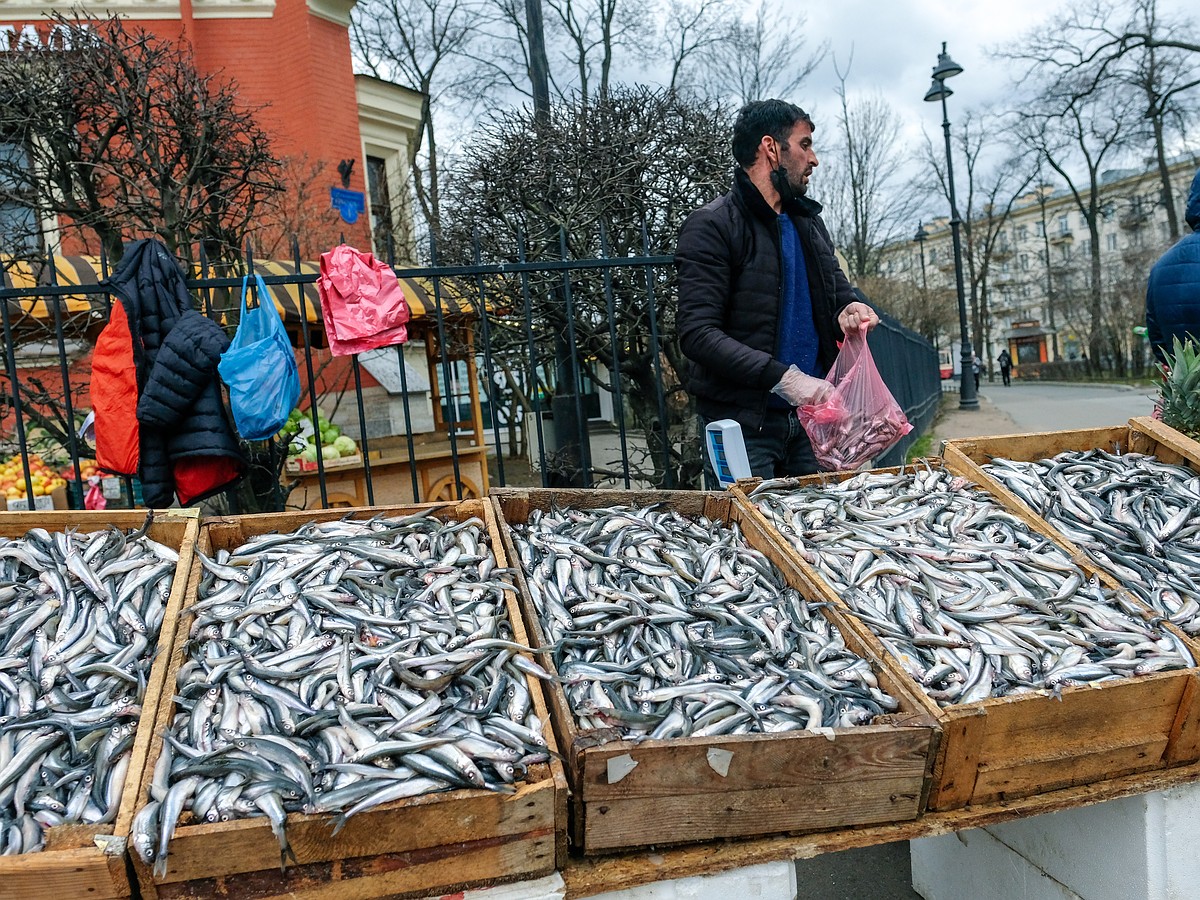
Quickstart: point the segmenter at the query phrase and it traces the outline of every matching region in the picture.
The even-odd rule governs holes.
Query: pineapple
[[[1160,403],[1163,423],[1194,439],[1200,440],[1200,351],[1191,340],[1183,341],[1176,337],[1173,341],[1173,352],[1167,361],[1168,368],[1164,374],[1160,392]]]

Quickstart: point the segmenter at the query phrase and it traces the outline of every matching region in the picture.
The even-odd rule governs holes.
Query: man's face
[[[786,140],[776,145],[778,160],[775,167],[782,165],[786,169],[788,182],[796,196],[806,195],[810,175],[819,162],[813,148],[812,130],[806,122],[801,121],[796,123]]]

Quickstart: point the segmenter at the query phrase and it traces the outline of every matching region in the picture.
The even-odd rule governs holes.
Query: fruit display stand
[[[126,866],[126,848],[140,783],[152,735],[154,715],[164,693],[168,654],[159,652],[150,671],[117,817],[113,825],[68,825],[51,828],[45,833],[46,847],[43,851],[0,857],[0,896],[30,900],[62,900],[85,897],[103,900],[131,897],[132,890]],[[198,518],[157,510],[148,532],[149,538],[178,550],[180,556],[159,634],[159,647],[173,645],[198,531]],[[125,531],[141,528],[147,521],[147,512],[10,512],[0,516],[0,537],[18,538],[34,527],[55,533],[71,529],[81,532],[103,531],[112,525]]]
[[[370,505],[388,505],[484,498],[489,489],[487,447],[467,437],[460,437],[455,448],[444,435],[433,433],[413,436],[413,452],[411,458],[405,437],[392,437],[370,440],[366,460],[360,455],[345,463],[341,459],[324,464],[327,505],[354,507]],[[321,474],[316,468],[305,468],[289,462],[282,477],[286,485],[296,484],[288,497],[288,506],[294,508],[317,509],[322,507],[320,482]],[[367,488],[367,469],[370,473],[371,493]],[[416,487],[414,492],[414,467]]]

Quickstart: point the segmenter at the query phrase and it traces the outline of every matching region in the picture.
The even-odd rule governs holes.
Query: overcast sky
[[[947,103],[952,130],[960,125],[967,110],[1003,100],[1011,85],[1012,65],[993,58],[990,52],[1048,24],[1070,0],[1007,0],[1001,3],[975,0],[896,0],[890,3],[861,0],[827,0],[819,5],[804,0],[776,0],[781,10],[806,17],[806,51],[829,41],[830,55],[791,99],[806,109],[817,122],[816,149],[820,157],[825,141],[830,141],[838,106],[833,59],[843,71],[853,52],[853,61],[846,84],[850,93],[880,93],[901,117],[906,151],[915,151],[925,144],[922,129],[941,146],[941,105],[922,101],[944,40],[948,53],[965,71],[948,82],[954,93]],[[1195,1],[1159,0],[1160,15],[1183,16],[1194,15]],[[813,180],[814,197],[821,198],[820,169]]]

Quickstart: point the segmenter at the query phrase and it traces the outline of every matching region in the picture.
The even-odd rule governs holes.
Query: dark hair
[[[797,123],[803,121],[815,132],[815,125],[805,111],[792,103],[776,99],[749,102],[741,108],[733,127],[732,150],[735,160],[744,168],[751,166],[757,157],[758,148],[763,136],[770,135],[778,142],[783,143]]]

